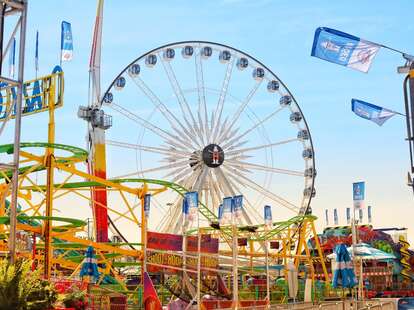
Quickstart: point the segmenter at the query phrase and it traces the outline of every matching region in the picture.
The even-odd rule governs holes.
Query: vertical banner
[[[264,219],[265,225],[270,226],[272,225],[272,213],[271,206],[267,205],[265,206],[264,207]]]
[[[188,192],[186,193],[185,194],[185,198],[188,209],[188,219],[190,222],[195,220],[198,214],[198,192]]]
[[[359,209],[359,223],[362,223],[363,221],[363,210],[361,209]]]
[[[242,215],[243,201],[243,197],[242,195],[238,195],[233,197],[233,211],[236,218],[240,218]]]
[[[372,207],[370,206],[368,206],[368,223],[371,223],[372,221]]]
[[[36,35],[35,52],[35,67],[36,75],[37,77],[37,73],[39,69],[39,31],[36,31]]]
[[[61,28],[61,61],[68,61],[72,60],[73,56],[73,40],[71,26],[70,22],[62,21]]]
[[[218,210],[218,217],[219,223],[220,223],[223,216],[223,204],[220,204]]]
[[[16,44],[16,40],[17,39],[13,38],[12,48],[9,55],[9,77],[13,79],[14,79],[15,71],[15,60]]]
[[[225,197],[223,200],[223,205],[222,203],[223,208],[221,221],[220,224],[221,225],[229,224],[231,220],[232,206],[232,197]]]
[[[151,194],[146,194],[144,197],[144,209],[145,217],[148,219],[150,212],[150,208]]]
[[[325,220],[326,226],[329,226],[329,218],[328,209],[325,209]]]
[[[334,225],[338,225],[338,215],[336,207],[334,210]]]
[[[346,216],[347,224],[350,224],[351,220],[351,210],[348,206],[348,208],[346,208]]]
[[[357,183],[353,183],[353,198],[354,208],[358,209],[363,207],[364,206],[365,192],[365,182],[355,182]]]
[[[189,218],[188,217],[189,210],[188,209],[188,204],[186,199],[184,196],[182,203],[182,212],[185,219]]]

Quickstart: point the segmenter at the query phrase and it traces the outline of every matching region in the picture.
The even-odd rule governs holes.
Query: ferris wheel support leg
[[[108,242],[108,225],[107,202],[107,194],[106,187],[94,187],[92,192],[93,202],[93,208],[95,221],[96,241],[99,242]],[[98,128],[94,128],[92,133],[93,137],[93,141],[92,168],[93,175],[101,178],[106,180],[106,158],[105,137],[105,133],[104,129]]]

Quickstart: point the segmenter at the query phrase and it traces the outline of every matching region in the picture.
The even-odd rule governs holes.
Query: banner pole
[[[232,258],[233,264],[233,308],[236,309],[238,308],[238,270],[237,261],[238,251],[237,234],[237,230],[234,213],[233,209],[231,213],[232,221],[232,225],[233,245],[233,260]]]

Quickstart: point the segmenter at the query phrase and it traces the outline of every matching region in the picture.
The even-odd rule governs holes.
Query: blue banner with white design
[[[243,197],[242,195],[238,195],[233,197],[233,211],[236,218],[240,218],[242,214],[243,204]]]
[[[150,208],[151,194],[146,194],[144,197],[144,209],[145,217],[148,218],[150,213]]]
[[[61,28],[61,61],[68,61],[72,60],[73,56],[73,40],[71,26],[70,22],[62,21]]]
[[[220,222],[223,216],[223,204],[220,204],[218,210],[218,218],[219,222]]]
[[[365,182],[355,182],[357,183],[353,183],[353,198],[354,206],[355,208],[359,208],[363,207],[363,205],[365,197]]]
[[[325,209],[325,221],[327,227],[329,224],[329,213],[328,209]]]
[[[186,198],[184,197],[182,201],[182,212],[185,218],[187,217],[189,212],[188,208],[188,204]]]
[[[316,29],[311,55],[318,58],[363,72],[368,72],[369,69],[374,58],[381,46],[346,33],[333,29],[325,27],[320,27]]]
[[[265,225],[271,226],[272,224],[272,213],[271,206],[267,205],[265,206],[264,207],[264,219]]]
[[[233,198],[231,197],[226,197],[223,199],[222,208],[223,208],[222,215],[220,223],[220,225],[227,224],[229,224],[231,221],[232,211],[233,205],[232,207],[233,202]]]
[[[195,220],[198,214],[198,192],[188,192],[186,193],[185,194],[185,198],[188,210],[188,220],[191,221]]]
[[[380,126],[381,126],[389,119],[395,115],[400,113],[391,110],[360,100],[356,99],[352,99],[352,111],[357,115],[362,118],[369,120],[375,123]]]

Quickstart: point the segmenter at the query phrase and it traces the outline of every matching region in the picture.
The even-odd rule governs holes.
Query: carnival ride
[[[299,106],[283,82],[267,67],[249,55],[231,47],[216,43],[199,41],[188,41],[165,45],[150,51],[135,59],[118,74],[102,97],[101,108],[114,112],[114,123],[107,135],[106,145],[112,148],[122,148],[124,158],[130,163],[136,163],[135,171],[131,168],[114,161],[108,164],[114,177],[137,176],[147,178],[166,179],[179,184],[192,191],[197,191],[202,202],[212,213],[217,214],[219,206],[224,197],[243,193],[244,201],[242,224],[262,223],[261,209],[264,204],[274,205],[281,219],[300,214],[305,214],[315,193],[314,185],[315,171],[314,152],[309,129]],[[156,228],[166,232],[179,232],[182,222],[180,197],[168,197],[168,201],[156,201],[161,207],[168,206]],[[209,225],[213,218],[205,218],[201,224]]]
[[[251,296],[242,297],[250,288],[245,287],[246,281],[240,282],[240,293],[234,290],[234,263],[241,279],[254,278],[258,281],[267,272],[273,280],[268,286],[274,286],[277,278],[287,276],[286,265],[293,260],[297,269],[306,263],[308,276],[314,279],[313,261],[305,240],[316,233],[310,212],[310,201],[314,194],[314,153],[308,128],[299,107],[283,83],[265,66],[245,53],[220,44],[196,41],[170,44],[151,51],[136,59],[117,76],[102,98],[102,105],[117,110],[120,128],[112,127],[107,145],[138,150],[136,155],[137,169],[109,164],[111,175],[116,171],[117,176],[105,178],[89,173],[87,168],[90,154],[81,148],[55,143],[54,111],[63,105],[63,73],[58,66],[52,74],[25,83],[23,116],[45,112],[49,114],[47,142],[20,143],[18,230],[26,233],[18,255],[32,257],[38,266],[43,265],[46,277],[56,276],[77,277],[86,247],[92,245],[96,251],[101,274],[98,284],[116,284],[119,290],[137,300],[139,285],[132,291],[127,285],[124,271],[128,268],[143,272],[146,265],[165,274],[162,283],[168,294],[189,302],[202,293],[217,298],[205,302],[231,304],[233,299],[252,305]],[[218,250],[213,253],[202,253],[202,247],[172,252],[146,248],[147,219],[150,229],[161,227],[163,232],[180,233],[187,238],[210,238],[218,240]],[[0,171],[0,233],[3,252],[6,256],[9,216],[11,170],[3,167]],[[243,214],[234,225],[219,222],[218,205],[225,197],[243,193],[245,200]],[[175,94],[176,107],[167,105],[149,87],[158,59]],[[183,225],[181,210],[184,194],[196,190],[201,198],[198,209],[200,221],[197,225]],[[256,207],[265,203],[272,203],[294,212],[290,221],[277,221],[270,225],[264,225]],[[182,55],[180,62],[192,64],[196,74],[196,87],[179,84],[178,71],[172,69],[176,51]],[[13,86],[3,85],[1,92],[2,130],[12,117],[16,91]],[[118,242],[98,242],[103,229],[90,206],[105,209],[111,229]],[[136,85],[141,91],[139,113],[129,111],[121,94],[128,91],[128,85]],[[139,140],[137,144],[114,140],[118,133],[125,139],[131,131],[122,126],[121,116],[138,123]],[[206,74],[206,65],[215,55],[224,69],[223,79],[217,79],[217,73]],[[87,223],[75,217],[80,212],[94,218],[95,239],[87,234]],[[178,265],[161,263],[156,258],[178,254]],[[233,83],[236,89],[250,89],[241,100],[228,90]],[[0,146],[1,157],[5,158],[15,150],[12,143]],[[151,193],[151,216],[147,218],[144,213],[144,198]],[[143,152],[154,154],[150,162],[167,162],[160,166],[143,168],[149,160]],[[273,120],[278,114],[284,115],[280,122],[294,125],[288,130],[277,130],[286,127]],[[256,303],[269,302],[271,295],[256,297]],[[286,198],[272,192],[276,181],[280,192],[291,197]],[[275,152],[273,148],[294,145],[285,152]],[[205,83],[220,80],[221,90]],[[146,116],[145,99],[154,106]],[[102,204],[99,192],[105,192],[107,204]],[[273,166],[275,162],[287,164],[288,169]],[[129,155],[123,152],[124,162],[131,162]],[[184,67],[179,70],[182,75],[191,71]],[[281,189],[288,183],[295,191]],[[280,98],[280,107],[275,104],[277,93]],[[210,268],[207,255],[214,257]],[[160,171],[166,181],[158,180]],[[192,260],[195,265],[182,266]],[[129,234],[124,231],[130,222]],[[63,213],[64,217],[56,216],[56,212]],[[160,214],[163,220],[155,221]],[[263,172],[259,177],[254,171]],[[217,105],[210,104],[217,99]]]

